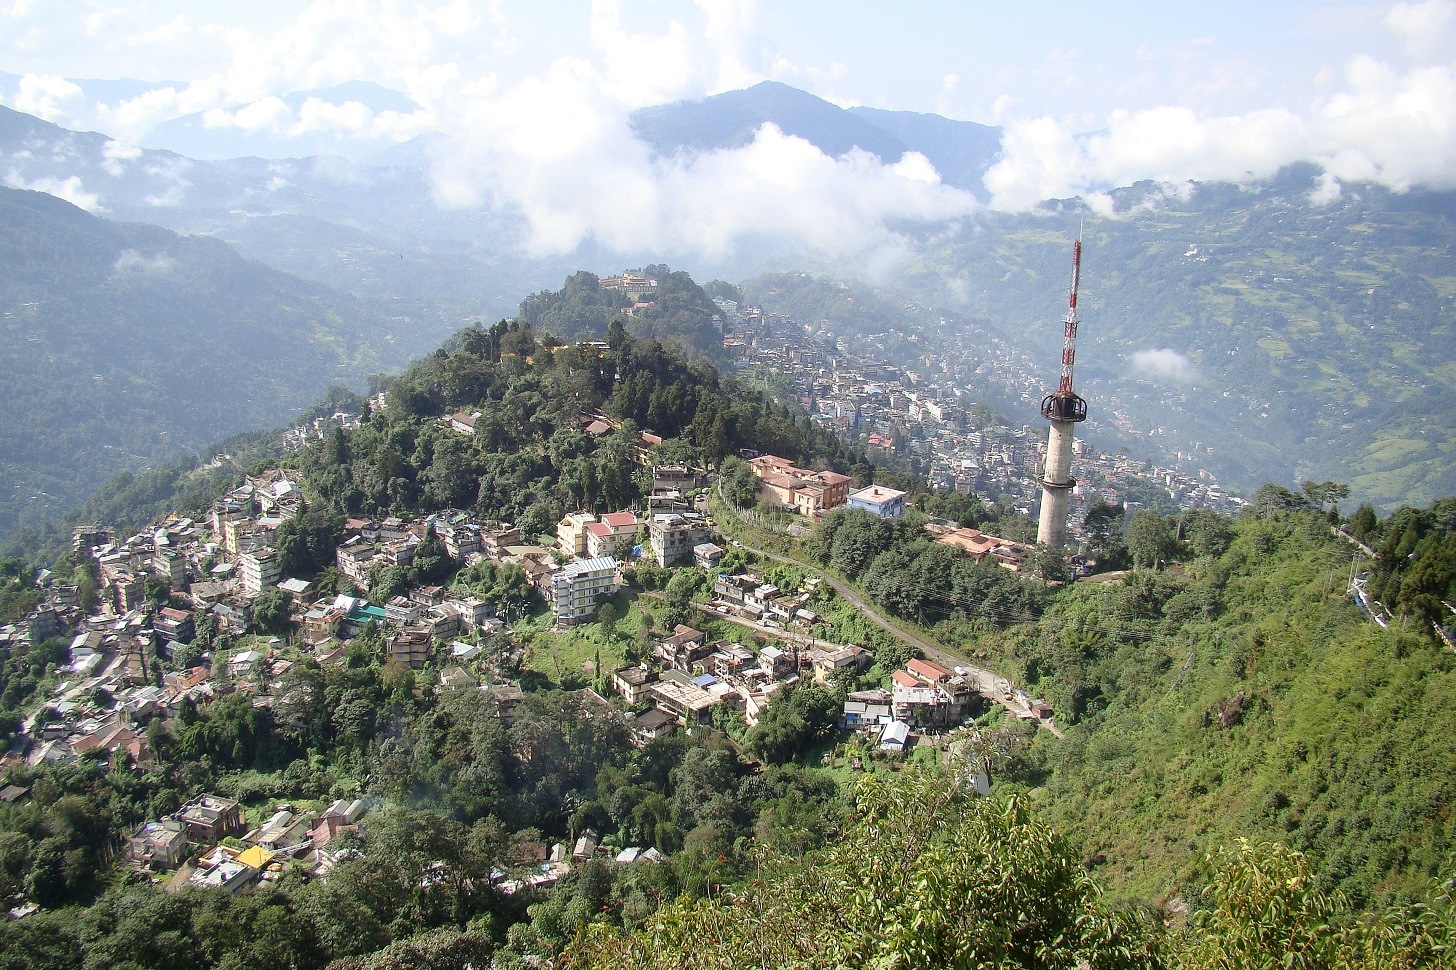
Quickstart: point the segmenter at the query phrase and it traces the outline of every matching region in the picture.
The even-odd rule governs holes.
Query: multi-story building
[[[831,471],[814,471],[798,468],[786,460],[772,455],[763,455],[748,461],[761,483],[761,495],[763,500],[794,509],[806,517],[846,504],[850,477]]]
[[[509,523],[499,523],[493,527],[485,528],[481,533],[482,552],[489,557],[502,558],[505,554],[509,546],[521,543],[522,535],[519,528]]]
[[[587,547],[587,526],[596,521],[596,516],[588,512],[578,511],[567,515],[557,524],[557,533],[559,548],[564,555],[571,557],[581,557],[586,555]]]
[[[423,667],[429,655],[434,640],[429,629],[410,627],[386,637],[386,661],[407,665],[415,669]]]
[[[690,682],[665,677],[648,685],[647,694],[657,707],[675,718],[685,726],[710,722],[711,708],[719,703],[719,698]]]
[[[558,625],[568,626],[589,620],[603,600],[616,590],[617,561],[612,556],[572,561],[553,573],[551,580],[551,598]]]
[[[157,551],[153,560],[152,568],[155,575],[167,582],[170,589],[181,591],[186,584],[186,559],[180,552],[164,548]]]
[[[153,617],[153,627],[158,636],[162,639],[174,642],[190,643],[195,635],[195,624],[192,614],[187,611],[164,607]]]
[[[647,521],[647,530],[651,555],[661,567],[668,567],[678,563],[691,561],[693,557],[693,547],[710,541],[712,534],[700,518],[673,513],[656,515]]]
[[[144,823],[129,839],[129,852],[132,859],[139,863],[165,869],[175,868],[185,858],[189,843],[187,828],[179,819],[166,818],[158,821]]]
[[[244,592],[252,596],[257,596],[262,590],[276,585],[281,576],[281,571],[276,551],[268,548],[263,548],[247,552],[239,556],[238,560]]]
[[[848,494],[847,505],[850,509],[864,510],[882,518],[898,517],[903,514],[906,492],[882,486],[873,485]]]
[[[436,530],[448,553],[455,560],[462,561],[471,555],[481,552],[483,548],[479,527],[469,523],[460,524],[437,524]]]
[[[368,581],[368,573],[378,555],[376,548],[371,542],[357,537],[336,548],[335,560],[341,572],[358,584],[366,585]]]
[[[612,675],[612,687],[625,701],[630,706],[636,707],[645,698],[647,687],[656,677],[645,664],[618,668]]]
[[[914,727],[946,727],[958,724],[977,713],[981,699],[979,693],[962,677],[934,663],[918,659],[909,660],[905,669],[892,672],[892,707],[894,719]]]
[[[236,801],[212,795],[202,795],[182,808],[175,817],[185,826],[190,840],[198,845],[210,845],[227,835],[242,828],[243,816],[240,804]]]

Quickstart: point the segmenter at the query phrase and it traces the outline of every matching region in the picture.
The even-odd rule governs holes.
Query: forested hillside
[[[1439,895],[1451,871],[1452,757],[1442,729],[1456,711],[1453,659],[1427,621],[1456,596],[1456,522],[1448,502],[1379,519],[1368,506],[1340,526],[1378,555],[1374,561],[1334,527],[1329,489],[1314,485],[1304,497],[1270,486],[1235,520],[1202,511],[1175,518],[1103,509],[1100,558],[1140,564],[1129,574],[1051,585],[1059,564],[1036,553],[1020,575],[929,541],[925,514],[1004,529],[974,497],[918,495],[922,508],[894,521],[840,511],[784,550],[858,583],[878,604],[1049,700],[1067,737],[1033,731],[995,707],[949,744],[916,752],[910,765],[876,755],[873,742],[834,734],[847,692],[883,683],[890,667],[784,690],[751,731],[728,723],[632,748],[623,721],[581,687],[583,670],[518,671],[521,698],[507,719],[494,691],[435,687],[438,668],[383,663],[383,632],[371,623],[330,663],[301,658],[268,684],[262,705],[240,691],[150,724],[150,765],[104,767],[93,754],[68,764],[15,767],[5,778],[30,796],[0,810],[0,892],[45,908],[0,926],[0,967],[459,967],[486,962],[511,970],[545,959],[578,967],[799,965],[1184,967],[1450,965],[1453,916]],[[314,538],[335,539],[344,515],[374,517],[456,507],[544,532],[568,508],[609,509],[641,502],[644,488],[631,454],[721,463],[724,494],[747,506],[757,494],[732,454],[747,446],[869,477],[877,472],[787,406],[752,395],[711,369],[613,325],[603,345],[546,346],[530,326],[507,322],[464,330],[389,385],[387,407],[289,457],[311,506],[277,538],[292,572],[339,584]],[[311,806],[364,794],[378,800],[358,847],[319,882],[292,871],[248,895],[158,889],[144,874],[109,874],[115,841],[204,789],[239,799],[259,818],[279,801]],[[428,581],[519,607],[524,575],[482,564],[459,568],[428,533],[410,564],[371,572],[371,600]],[[584,862],[551,889],[522,888],[543,846],[592,829],[609,848],[654,848],[661,861],[642,865]],[[652,623],[669,627],[703,582],[696,569],[633,592],[640,634],[592,623],[598,645],[650,643]],[[62,640],[0,666],[7,707],[49,690],[65,648]],[[1346,592],[1354,557],[1397,619],[1384,631],[1352,605]],[[165,661],[179,672],[206,652],[228,656],[235,641],[202,614],[196,639]],[[6,608],[24,611],[31,568],[5,564]],[[990,767],[992,797],[975,799],[960,782],[969,769]],[[825,585],[809,603],[826,616],[855,611]],[[516,630],[488,642],[493,653],[513,652]],[[470,435],[438,419],[451,413],[473,419]],[[611,419],[588,436],[582,414]],[[63,556],[66,578],[86,571]]]
[[[1076,838],[1099,879],[1117,894],[1158,899],[1184,891],[1203,853],[1242,837],[1276,839],[1307,853],[1312,874],[1324,889],[1341,891],[1360,904],[1426,897],[1451,876],[1456,833],[1444,808],[1456,800],[1456,763],[1445,728],[1456,715],[1456,660],[1429,625],[1428,601],[1414,595],[1398,604],[1393,628],[1384,630],[1359,610],[1348,592],[1352,565],[1364,572],[1372,565],[1315,510],[1275,510],[1223,522],[1214,517],[1162,525],[1164,546],[1179,563],[1165,570],[1138,569],[1121,582],[1077,584],[1057,595],[1039,621],[971,639],[968,647],[986,649],[1006,672],[1033,685],[1071,726],[1065,742],[1041,736],[1003,766],[1014,787],[1027,788],[1055,826]],[[1422,573],[1427,596],[1449,600],[1456,589],[1456,532],[1432,527],[1421,555],[1409,560],[1407,576]],[[1404,512],[1363,532],[1371,541],[1403,533]]]
[[[0,189],[0,308],[4,337],[0,360],[0,392],[7,404],[0,418],[0,467],[8,484],[0,496],[0,533],[69,510],[115,473],[151,467],[199,449],[231,433],[284,423],[337,381],[359,381],[431,346],[440,337],[404,319],[391,319],[347,297],[243,260],[222,243],[139,225],[107,222],[46,194]]]
[[[1080,230],[1085,238],[1078,362],[1084,396],[1114,392],[1144,426],[1163,426],[1182,449],[1199,440],[1213,447],[1212,467],[1233,487],[1250,491],[1263,481],[1338,480],[1388,512],[1400,504],[1427,504],[1456,491],[1456,430],[1439,401],[1456,376],[1456,207],[1450,194],[1393,193],[1377,186],[1354,186],[1327,198],[1317,169],[1301,165],[1263,184],[1193,186],[1181,194],[1146,184],[1114,193],[1116,218],[1098,218],[1079,203],[1067,203],[1035,216],[994,215],[928,250],[898,282],[927,300],[965,307],[1005,334],[1019,335],[1048,355],[1060,343],[1070,241]],[[1133,354],[1154,350],[1174,351],[1182,362],[1165,354],[1141,365]]]
[[[658,449],[661,460],[721,461],[743,447],[756,447],[807,462],[867,471],[862,458],[847,450],[836,438],[778,402],[759,399],[721,377],[707,362],[688,363],[653,339],[632,338],[614,325],[605,351],[586,345],[543,347],[530,326],[505,322],[461,332],[445,350],[414,365],[388,387],[389,406],[353,434],[338,433],[300,458],[308,483],[325,506],[345,514],[467,508],[518,524],[530,535],[549,531],[565,512],[577,509],[608,511],[640,500],[641,487],[631,453],[647,429],[666,440]],[[620,424],[597,441],[584,434],[581,415],[601,407]],[[451,412],[478,413],[472,435],[462,435],[435,419]]]
[[[522,301],[517,319],[542,333],[570,341],[603,338],[611,321],[625,322],[628,331],[635,336],[654,338],[676,347],[690,357],[702,355],[716,362],[722,359],[721,329],[715,320],[719,313],[708,294],[685,272],[674,272],[662,264],[645,267],[640,273],[658,282],[653,292],[638,301],[619,290],[601,286],[597,276],[582,270],[570,276],[560,291],[542,291]]]

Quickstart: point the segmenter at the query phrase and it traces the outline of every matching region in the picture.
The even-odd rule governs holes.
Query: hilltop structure
[[[1069,498],[1076,483],[1071,474],[1074,434],[1074,425],[1086,420],[1087,404],[1073,389],[1073,371],[1075,359],[1075,341],[1079,322],[1077,304],[1082,240],[1078,239],[1074,245],[1069,309],[1064,319],[1064,344],[1059,389],[1043,398],[1040,413],[1051,422],[1043,475],[1040,481],[1042,496],[1037,543],[1058,550],[1066,545]]]

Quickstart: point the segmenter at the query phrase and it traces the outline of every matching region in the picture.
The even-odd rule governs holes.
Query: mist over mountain
[[[1128,423],[1119,440],[1141,453],[1170,458],[1199,445],[1229,486],[1247,490],[1265,480],[1340,479],[1377,504],[1429,501],[1452,490],[1453,425],[1436,404],[1452,352],[1452,195],[1338,180],[1311,164],[1245,183],[1145,183],[1082,203],[1049,203],[1030,213],[984,208],[987,172],[1002,158],[1002,130],[930,115],[838,106],[780,83],[765,82],[745,90],[636,110],[620,119],[623,128],[556,161],[496,154],[482,164],[481,146],[439,132],[415,137],[356,161],[337,157],[203,161],[168,152],[127,147],[106,135],[76,132],[0,107],[0,175],[9,186],[46,190],[101,214],[224,239],[246,257],[366,299],[388,299],[397,312],[439,327],[515,314],[520,299],[582,269],[604,274],[665,261],[703,278],[744,279],[762,272],[806,270],[877,285],[888,297],[973,316],[1023,350],[1053,360],[1065,303],[1067,247],[1085,223],[1087,279],[1079,376],[1096,395],[1094,416]],[[324,93],[381,111],[408,108],[396,91],[348,85]],[[744,178],[744,169],[784,172],[772,192]],[[914,317],[889,313],[878,326],[913,330]],[[453,195],[463,184],[485,185],[485,195]]]
[[[780,82],[765,81],[745,90],[728,92],[696,101],[685,101],[637,110],[631,114],[632,129],[661,155],[741,148],[752,143],[763,125],[772,124],[787,135],[804,139],[832,158],[857,150],[874,155],[884,164],[898,163],[908,151],[924,155],[945,183],[985,198],[984,174],[1000,153],[1001,129],[927,114],[860,107],[845,109]]]
[[[244,260],[220,240],[180,236],[158,227],[100,219],[47,194],[0,188],[0,328],[0,393],[7,404],[0,416],[0,468],[7,486],[0,494],[0,531],[61,512],[83,500],[95,487],[118,472],[146,468],[201,448],[229,434],[285,422],[335,382],[363,386],[365,375],[397,368],[438,340],[445,332],[431,322],[391,315],[357,299]]]

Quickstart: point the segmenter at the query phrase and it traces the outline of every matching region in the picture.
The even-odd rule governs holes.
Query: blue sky
[[[494,77],[504,85],[541,73],[563,56],[601,62],[603,53],[593,36],[593,18],[616,19],[625,33],[642,41],[649,62],[690,44],[699,55],[731,55],[740,70],[703,71],[675,86],[674,96],[699,96],[744,81],[775,77],[839,102],[935,112],[986,122],[1033,114],[1088,115],[1175,102],[1224,112],[1305,102],[1318,92],[1320,80],[1357,54],[1399,58],[1399,39],[1382,25],[1394,6],[1449,11],[1450,3],[1248,2],[1193,3],[935,2],[888,4],[878,0],[803,0],[792,2],[642,0],[607,3],[570,2],[420,3],[417,8],[438,13],[431,37],[391,58],[390,16],[411,20],[417,4],[336,0],[306,4],[268,0],[244,4],[144,0],[128,3],[13,0],[0,4],[0,71],[78,78],[136,77],[143,80],[201,82],[254,48],[272,44],[275,62],[295,53],[334,54],[345,73],[402,88],[410,65],[455,64],[464,78]],[[316,32],[338,22],[364,27],[329,38]]]
[[[627,247],[676,242],[718,252],[748,234],[782,230],[828,243],[900,219],[942,219],[975,211],[977,201],[943,185],[921,157],[887,164],[861,157],[826,158],[802,142],[766,128],[751,146],[675,163],[652,159],[625,122],[632,108],[779,80],[838,103],[927,112],[1004,126],[1003,158],[985,180],[992,207],[1024,210],[1048,198],[1079,194],[1105,207],[1107,188],[1137,181],[1237,180],[1268,175],[1294,160],[1316,160],[1328,173],[1317,197],[1336,199],[1352,181],[1456,189],[1456,0],[1349,2],[1338,0],[1070,3],[705,0],[326,0],[213,4],[175,0],[0,0],[0,71],[20,77],[3,95],[5,104],[65,125],[106,131],[125,150],[171,119],[194,115],[209,127],[265,134],[276,143],[321,133],[394,142],[438,129],[456,140],[431,172],[441,205],[517,204],[527,211],[539,249],[567,249],[588,237]],[[419,110],[389,111],[358,104],[284,102],[283,95],[363,79],[408,93]],[[100,101],[65,79],[126,77],[173,83]],[[723,199],[734,200],[738,211],[680,216]]]

